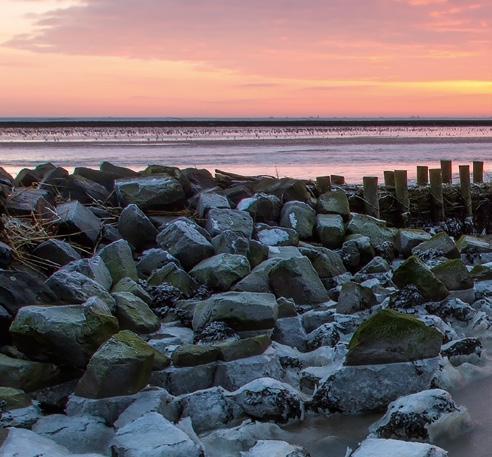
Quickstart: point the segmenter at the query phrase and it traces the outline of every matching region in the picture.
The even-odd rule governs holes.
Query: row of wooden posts
[[[443,195],[443,184],[448,185],[452,184],[452,160],[440,160],[441,168],[430,169],[426,166],[417,166],[417,186],[426,186],[430,184],[430,191],[432,202],[433,219],[442,222],[445,218],[445,211]],[[394,170],[392,171],[384,171],[384,186],[390,190],[394,190],[395,196],[401,207],[402,215],[408,214],[410,210],[410,203],[408,187],[407,170]],[[375,217],[380,218],[378,177],[363,177],[363,191],[366,213]],[[471,190],[470,165],[459,165],[460,190],[465,206],[465,213],[467,217],[473,217]],[[332,185],[345,185],[345,180],[343,176],[331,175],[316,178],[318,188],[322,193],[331,190]],[[473,183],[478,184],[484,183],[484,161],[473,161],[472,167],[473,177]]]

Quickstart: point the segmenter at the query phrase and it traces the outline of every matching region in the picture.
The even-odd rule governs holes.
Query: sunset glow
[[[483,0],[250,0],[0,0],[0,116],[445,116],[492,116],[492,1]]]

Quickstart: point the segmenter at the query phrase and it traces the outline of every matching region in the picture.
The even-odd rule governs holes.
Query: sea
[[[109,120],[94,119],[72,120],[15,120],[0,119],[0,165],[13,174],[25,167],[33,167],[42,162],[51,162],[71,170],[76,166],[97,167],[103,159],[137,170],[155,163],[173,166],[204,168],[211,171],[220,170],[246,175],[262,175],[310,179],[331,174],[344,176],[348,183],[360,183],[363,176],[377,176],[382,180],[384,170],[406,169],[410,180],[415,179],[417,164],[438,167],[441,159],[453,160],[457,172],[459,164],[466,164],[476,160],[484,160],[486,177],[492,175],[492,119],[484,121],[445,121],[309,120],[239,120],[235,122],[228,120]]]

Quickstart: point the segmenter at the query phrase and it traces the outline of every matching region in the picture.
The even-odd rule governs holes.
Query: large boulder
[[[186,297],[190,297],[194,295],[197,289],[198,285],[194,279],[184,270],[173,263],[168,263],[168,264],[154,271],[150,277],[149,277],[147,282],[149,286],[159,286],[164,284],[168,284],[177,289]]]
[[[341,216],[345,219],[349,218],[350,212],[349,202],[345,192],[341,190],[335,191],[330,191],[323,194],[319,196],[318,201],[318,212],[325,214],[337,214]]]
[[[299,238],[298,233],[294,230],[289,228],[265,226],[257,230],[256,237],[260,243],[266,246],[297,246],[299,242]]]
[[[305,202],[310,199],[310,194],[306,186],[306,182],[298,179],[286,178],[277,179],[275,178],[263,178],[255,184],[255,191],[277,196],[283,204],[289,201],[300,201]]]
[[[298,201],[290,201],[283,205],[281,212],[280,221],[281,226],[293,229],[298,233],[300,239],[308,239],[312,237],[314,226],[316,222],[316,213],[314,209],[306,203]]]
[[[389,403],[401,396],[406,395],[430,388],[431,382],[439,366],[439,358],[435,358],[409,362],[356,366],[343,366],[325,379],[316,391],[311,402],[311,407],[315,410],[334,412],[339,412],[347,414],[361,414],[384,410]]]
[[[59,369],[54,365],[50,363],[35,362],[28,360],[13,358],[0,353],[0,386],[8,387],[30,391],[37,390],[52,384],[56,381],[60,373]]]
[[[323,245],[328,248],[340,248],[343,242],[345,234],[345,225],[341,216],[337,214],[318,214],[316,221],[316,231],[318,238]]]
[[[100,256],[94,256],[90,258],[86,258],[71,262],[60,269],[69,272],[76,272],[92,279],[108,290],[110,289],[113,281],[110,273],[104,262]]]
[[[207,214],[210,209],[219,208],[226,209],[230,209],[230,205],[229,201],[227,197],[211,190],[205,192],[201,192],[198,197],[197,210],[198,214],[200,218],[204,218]]]
[[[115,189],[118,200],[121,206],[126,206],[130,204],[136,204],[142,209],[151,209],[168,208],[174,206],[183,206],[185,199],[185,193],[181,184],[178,180],[172,177],[164,175],[153,175],[155,176],[129,178],[125,179],[117,179],[115,182]]]
[[[354,282],[350,281],[342,285],[336,307],[337,313],[350,314],[369,309],[377,303],[376,297],[371,289]]]
[[[102,343],[118,330],[118,324],[116,318],[110,315],[99,312],[97,309],[80,305],[65,305],[63,306],[28,306],[21,309],[12,324],[10,331],[17,347],[26,354],[38,360],[52,360],[61,364],[81,368],[85,366],[92,355]]]
[[[250,382],[231,394],[232,398],[239,404],[246,414],[253,418],[267,421],[286,422],[292,420],[301,419],[303,416],[303,403],[300,393],[289,385],[268,377],[263,377]]]
[[[140,252],[154,246],[156,242],[155,241],[158,231],[149,219],[138,206],[134,204],[129,204],[121,213],[118,220],[118,229],[123,238],[127,240],[136,250]]]
[[[243,211],[248,212],[256,222],[274,222],[278,220],[280,212],[281,203],[278,197],[274,195],[263,193],[256,193],[251,197],[245,198],[240,201],[237,206],[237,209]]]
[[[447,457],[448,453],[444,450],[438,447],[424,443],[416,443],[390,439],[382,439],[368,438],[360,445],[350,457]]]
[[[58,205],[56,209],[57,219],[60,233],[68,235],[77,240],[94,245],[98,240],[102,227],[102,222],[94,213],[77,201],[72,201]]]
[[[84,374],[76,386],[75,395],[91,398],[100,398],[123,395],[129,395],[139,391],[148,384],[154,361],[155,354],[153,349],[133,332],[127,330],[123,330],[113,336],[103,344],[91,358]]]
[[[217,361],[219,354],[219,350],[213,346],[189,344],[191,345],[184,345],[177,348],[172,355],[172,360],[175,367],[186,367],[206,364]]]
[[[79,260],[81,257],[79,253],[69,244],[59,239],[51,239],[41,243],[32,251],[32,255],[40,259],[43,265],[49,270],[56,269],[73,261]]]
[[[250,241],[242,233],[238,233],[231,230],[226,230],[213,238],[212,243],[214,247],[217,254],[225,253],[230,254],[235,254],[239,255],[248,256],[250,249]]]
[[[469,289],[473,287],[474,283],[472,276],[461,259],[451,259],[432,268],[432,273],[446,286],[448,290],[458,290]]]
[[[203,451],[186,433],[156,412],[150,412],[120,428],[116,433],[111,446],[113,457],[203,457]]]
[[[411,256],[412,250],[422,242],[430,240],[432,237],[429,233],[424,230],[420,229],[401,228],[399,231],[397,241],[397,246],[400,253],[405,257]]]
[[[193,319],[193,328],[195,331],[200,329],[210,322],[217,321],[222,321],[229,325],[233,329],[241,331],[254,330],[264,330],[273,328],[278,315],[278,306],[274,295],[266,293],[238,292],[227,292],[214,295],[198,304],[195,309]]]
[[[211,209],[207,214],[206,228],[212,237],[218,235],[224,231],[229,230],[245,235],[247,238],[251,238],[253,231],[253,220],[249,213],[244,211],[229,209]]]
[[[300,250],[301,254],[308,257],[321,280],[334,277],[346,273],[347,271],[343,261],[340,255],[337,251],[322,247],[301,247]]]
[[[349,345],[349,351],[346,358],[346,365],[362,365],[404,362],[436,357],[440,351],[443,337],[440,331],[426,325],[417,318],[391,310],[382,310],[363,323],[354,334]]]
[[[184,220],[178,220],[170,224],[159,233],[157,237],[157,241],[160,247],[179,260],[186,269],[190,269],[198,263],[214,254],[214,249],[211,243],[196,227]],[[211,210],[209,213],[217,210]]]
[[[312,264],[307,257],[300,256],[285,260],[282,260],[275,264],[269,273],[269,279],[271,287],[277,297],[282,297],[291,298],[298,304],[313,304],[320,303],[327,300],[328,296],[325,288]]]
[[[386,414],[370,427],[370,434],[377,438],[398,439],[409,441],[436,442],[436,439],[444,437],[454,439],[459,435],[469,430],[471,426],[471,419],[465,407],[459,407],[453,400],[449,393],[441,389],[431,389],[401,397],[389,404]]]
[[[463,235],[456,241],[456,245],[461,254],[483,254],[492,252],[492,244],[488,241],[482,238],[475,237],[470,235]]]
[[[102,258],[110,273],[114,284],[118,283],[123,277],[128,277],[134,280],[138,280],[138,276],[134,260],[133,259],[132,251],[127,241],[123,240],[117,240],[99,250],[99,256]]]
[[[446,298],[449,293],[448,289],[422,261],[415,256],[411,256],[402,263],[395,271],[393,276],[393,280],[396,285],[401,288],[411,284],[416,286],[425,299],[438,301]]]
[[[347,232],[350,234],[359,234],[368,237],[373,247],[380,250],[384,244],[388,244],[394,246],[398,233],[397,229],[386,227],[386,222],[381,220],[364,214],[352,213],[350,220],[347,226]]]
[[[433,236],[431,239],[424,241],[412,249],[412,254],[419,257],[424,258],[431,256],[435,257],[438,256],[443,256],[449,258],[458,258],[460,255],[458,248],[452,238],[444,231]]]
[[[251,272],[250,265],[247,258],[241,255],[229,254],[218,254],[202,261],[194,266],[190,273],[191,276],[200,283],[204,284],[211,289],[226,291],[230,289],[235,283],[243,278]]]
[[[160,326],[160,322],[158,318],[145,302],[131,293],[127,292],[112,293],[116,303],[116,313],[119,323],[120,329],[125,330],[130,330],[141,334],[154,332],[158,330]]]

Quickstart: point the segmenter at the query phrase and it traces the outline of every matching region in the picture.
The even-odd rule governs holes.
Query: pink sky
[[[0,116],[415,116],[492,116],[492,0],[116,0],[0,0],[2,8],[0,19]]]

